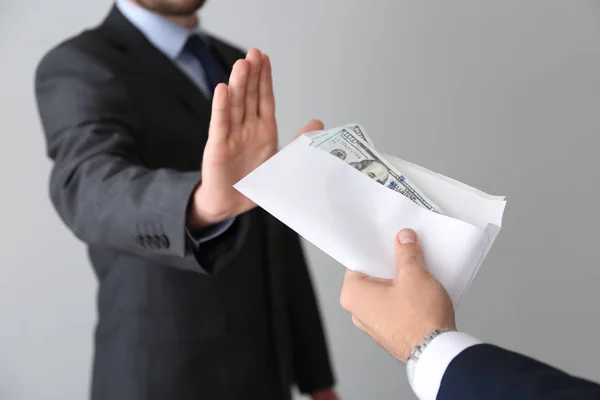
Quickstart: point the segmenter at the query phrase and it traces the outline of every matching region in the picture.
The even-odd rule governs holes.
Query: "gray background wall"
[[[330,126],[353,121],[363,123],[381,148],[487,191],[509,197],[504,229],[459,312],[459,327],[483,339],[524,352],[588,378],[599,380],[600,268],[598,260],[599,192],[600,74],[600,5],[599,1],[521,0],[485,1],[381,0],[371,1],[327,0],[210,0],[203,14],[204,26],[241,45],[260,47],[273,57],[281,141],[287,142],[306,119],[319,116]],[[0,84],[1,176],[0,329],[0,399],[85,399],[88,390],[96,284],[81,244],[63,227],[50,205],[47,193],[48,163],[34,103],[32,84],[34,67],[43,52],[58,41],[100,20],[110,6],[110,0],[83,1],[63,0],[29,2],[2,0],[0,7]],[[343,269],[315,248],[307,245],[325,317],[343,399],[412,399],[403,367],[356,329],[338,303]]]

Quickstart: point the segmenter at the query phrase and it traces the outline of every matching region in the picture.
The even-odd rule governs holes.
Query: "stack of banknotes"
[[[412,183],[390,162],[375,150],[373,143],[363,126],[356,124],[350,124],[332,129],[311,136],[312,142],[310,146],[326,151],[332,155],[339,158],[375,181],[403,195],[421,207],[439,214],[443,214],[442,209],[432,201],[417,187]]]

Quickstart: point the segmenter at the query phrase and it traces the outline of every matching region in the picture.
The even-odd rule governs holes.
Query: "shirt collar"
[[[168,20],[164,17],[154,13],[136,4],[129,0],[117,0],[116,5],[119,10],[137,29],[141,31],[148,40],[150,42],[170,59],[176,59],[180,54],[190,36],[194,34],[198,34],[202,36],[199,25],[193,28],[185,28]]]

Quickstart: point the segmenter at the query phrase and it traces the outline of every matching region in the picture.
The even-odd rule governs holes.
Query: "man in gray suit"
[[[274,154],[278,146],[270,60],[256,48],[245,54],[200,30],[195,13],[203,0],[119,0],[103,23],[70,39],[50,51],[40,63],[36,77],[36,92],[49,154],[54,163],[50,181],[51,198],[64,223],[89,247],[89,254],[99,281],[98,312],[91,397],[96,400],[179,399],[289,399],[292,383],[315,399],[335,399],[333,376],[316,301],[298,236],[232,188],[233,184]],[[303,131],[322,129],[322,123],[313,120]]]

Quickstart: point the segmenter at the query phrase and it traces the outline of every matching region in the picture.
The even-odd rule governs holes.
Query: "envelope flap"
[[[484,230],[491,223],[501,228],[503,214],[506,204],[503,196],[493,196],[453,179],[393,156],[385,155],[385,157],[404,173],[407,178],[424,192],[437,204],[442,208],[445,214],[457,219],[468,222]]]

